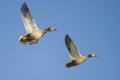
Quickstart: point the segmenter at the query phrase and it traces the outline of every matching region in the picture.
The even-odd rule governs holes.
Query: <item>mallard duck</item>
[[[26,43],[33,44],[37,44],[38,43],[40,38],[48,32],[54,31],[58,29],[51,27],[44,30],[39,29],[36,24],[32,15],[30,12],[29,7],[28,9],[27,3],[24,3],[21,8],[21,16],[26,30],[27,34],[25,34],[21,35],[19,39],[20,43],[25,45]]]
[[[71,61],[66,64],[66,67],[69,68],[73,66],[76,66],[87,60],[87,59],[92,57],[96,57],[96,55],[94,54],[90,54],[87,56],[82,56],[77,48],[77,47],[69,36],[70,35],[66,35],[65,38],[65,42],[68,50],[70,54],[70,57]]]

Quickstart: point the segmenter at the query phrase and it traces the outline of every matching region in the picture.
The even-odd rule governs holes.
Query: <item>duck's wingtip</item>
[[[24,2],[23,5],[27,5],[27,2]]]
[[[27,5],[27,2],[24,2],[21,7],[20,13],[22,13],[25,17],[27,14],[28,11],[29,13],[29,9]]]
[[[69,37],[69,35],[67,33],[65,37]]]

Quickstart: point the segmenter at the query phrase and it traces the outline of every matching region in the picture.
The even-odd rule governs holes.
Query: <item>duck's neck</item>
[[[50,32],[52,31],[48,28],[44,30],[46,32],[44,33]]]
[[[88,55],[88,58],[91,58],[91,55]]]

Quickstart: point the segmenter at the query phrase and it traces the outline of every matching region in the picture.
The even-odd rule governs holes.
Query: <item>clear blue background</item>
[[[2,0],[0,3],[0,59],[0,80],[120,80],[120,0],[13,0],[9,1],[7,0]],[[20,10],[21,6],[26,1],[36,22],[40,29],[45,29],[49,27],[54,27],[58,28],[58,30],[47,34],[41,38],[39,43],[35,45],[21,45],[18,40],[20,35],[26,33],[20,14]],[[80,65],[69,69],[65,67],[65,64],[70,61],[69,54],[64,42],[64,38],[66,34],[70,34],[69,35],[77,45],[82,55],[87,55],[91,53],[95,53],[98,57],[96,58],[92,58]]]

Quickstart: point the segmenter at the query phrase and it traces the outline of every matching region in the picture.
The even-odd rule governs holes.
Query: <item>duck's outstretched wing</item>
[[[28,9],[27,3],[23,3],[22,7],[21,8],[21,15],[25,28],[28,34],[29,33],[33,31],[38,29],[38,28],[35,22],[33,17],[30,12],[29,7]]]
[[[71,60],[74,60],[76,58],[81,56],[81,55],[78,49],[77,48],[77,47],[72,40],[67,34],[65,37],[65,41],[68,51],[69,51]]]

